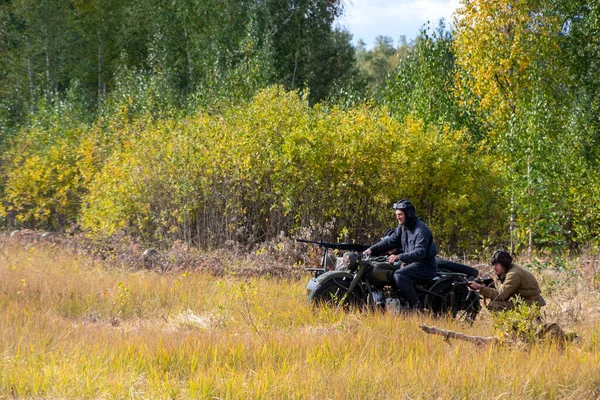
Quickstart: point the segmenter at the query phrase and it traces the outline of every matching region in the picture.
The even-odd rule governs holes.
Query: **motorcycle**
[[[383,257],[366,257],[361,253],[370,246],[353,243],[333,243],[296,239],[300,242],[318,244],[323,250],[320,268],[306,268],[306,271],[314,273],[314,277],[307,284],[308,299],[312,304],[373,310],[383,310],[390,309],[398,311],[409,309],[408,303],[395,288],[391,276],[395,268],[384,262]],[[481,309],[480,297],[477,292],[468,290],[466,283],[478,277],[478,270],[468,266],[437,257],[438,271],[435,277],[431,280],[415,282],[415,288],[423,308],[435,316],[449,316],[470,322],[474,321]],[[328,253],[330,249],[344,250],[344,267],[337,270],[328,270],[328,262],[331,258]]]

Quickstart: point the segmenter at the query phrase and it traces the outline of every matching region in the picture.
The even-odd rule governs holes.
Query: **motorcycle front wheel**
[[[362,308],[366,303],[364,297],[359,294],[357,289],[347,295],[347,290],[351,281],[349,278],[343,277],[345,278],[336,278],[325,281],[320,284],[309,294],[309,303],[319,306],[324,306],[342,307],[346,309],[355,308]]]

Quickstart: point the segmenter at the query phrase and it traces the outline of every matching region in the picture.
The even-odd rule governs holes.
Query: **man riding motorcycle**
[[[397,288],[409,304],[412,309],[422,310],[423,306],[420,302],[414,287],[415,281],[429,280],[435,277],[437,270],[436,256],[437,250],[431,231],[428,226],[417,217],[413,204],[407,200],[400,200],[392,206],[399,224],[393,234],[384,238],[363,252],[364,256],[375,256],[383,254],[392,249],[401,249],[399,254],[393,254],[388,257],[388,264],[402,263],[408,264],[392,273],[392,278]]]

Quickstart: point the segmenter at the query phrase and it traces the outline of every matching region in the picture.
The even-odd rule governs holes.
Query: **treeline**
[[[420,215],[430,224],[442,248],[448,252],[471,251],[490,245],[512,245],[516,249],[570,250],[598,245],[600,189],[598,169],[600,130],[600,5],[590,1],[469,1],[460,6],[453,26],[426,26],[412,42],[379,37],[373,50],[351,44],[351,34],[334,26],[344,7],[341,2],[273,0],[246,2],[188,0],[174,3],[154,0],[130,1],[25,0],[0,3],[0,124],[2,135],[1,223],[6,226],[66,230],[77,223],[94,235],[109,236],[121,231],[150,240],[182,240],[202,246],[222,246],[231,240],[255,244],[280,234],[307,230],[324,239],[374,240],[394,222],[388,205],[404,196],[415,202]]]
[[[184,0],[175,2],[158,0],[5,0],[0,5],[0,43],[1,119],[22,121],[38,109],[40,101],[57,102],[57,96],[69,92],[88,107],[97,108],[116,90],[120,79],[129,72],[142,76],[151,76],[160,78],[162,94],[177,107],[208,107],[217,100],[234,101],[249,98],[255,90],[278,82],[289,89],[309,88],[311,101],[315,103],[324,99],[338,81],[347,81],[354,72],[354,53],[348,32],[333,28],[333,22],[343,11],[340,1],[280,0],[242,1],[232,0]]]

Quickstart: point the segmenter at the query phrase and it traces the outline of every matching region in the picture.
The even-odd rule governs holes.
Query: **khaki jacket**
[[[500,277],[501,284],[499,289],[488,287],[482,287],[479,292],[483,297],[499,301],[506,301],[514,298],[518,295],[528,304],[536,303],[540,306],[544,306],[546,303],[544,299],[541,295],[541,291],[538,282],[531,272],[517,265],[513,264],[505,275]]]

